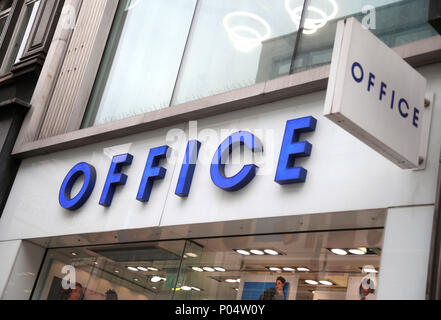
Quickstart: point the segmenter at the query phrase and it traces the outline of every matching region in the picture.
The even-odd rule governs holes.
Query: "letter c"
[[[263,147],[261,143],[254,135],[249,132],[240,131],[227,138],[219,147],[213,159],[211,166],[211,179],[216,186],[228,192],[235,192],[240,190],[249,184],[255,177],[258,166],[253,164],[244,166],[240,172],[234,176],[229,178],[225,176],[225,164],[229,155],[236,145],[245,145],[254,152],[259,151],[263,151]]]

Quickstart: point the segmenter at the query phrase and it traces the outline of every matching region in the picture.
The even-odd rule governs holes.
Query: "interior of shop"
[[[99,300],[113,299],[124,300],[153,300],[157,299],[196,300],[374,300],[376,296],[383,238],[383,228],[370,229],[296,233],[152,242],[118,245],[52,249],[48,250],[32,299],[40,300],[66,300],[70,299]]]

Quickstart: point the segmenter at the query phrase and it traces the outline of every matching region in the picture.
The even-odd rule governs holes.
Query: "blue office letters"
[[[259,167],[253,163],[244,165],[238,173],[230,178],[226,176],[225,169],[233,149],[240,146],[246,147],[253,153],[263,152],[263,146],[260,140],[250,132],[244,131],[239,131],[226,138],[220,145],[214,155],[210,168],[210,174],[213,184],[222,190],[229,192],[236,192],[246,187],[256,176]],[[300,137],[303,133],[315,131],[317,122],[313,116],[287,121],[275,181],[281,185],[306,182],[307,170],[301,167],[295,167],[295,159],[302,157],[307,157],[311,155],[312,145],[306,141],[300,141]],[[66,176],[61,186],[59,194],[59,202],[62,207],[69,210],[76,210],[82,207],[89,198],[94,188],[96,179],[96,171],[92,165],[82,162],[73,167]],[[161,160],[167,158],[171,151],[169,146],[165,145],[160,147],[150,149],[136,199],[141,202],[149,202],[155,181],[166,178],[167,169],[160,166]],[[99,204],[105,207],[110,207],[117,187],[126,184],[128,176],[122,173],[123,168],[132,164],[134,158],[130,153],[118,155],[113,157],[100,199]],[[176,187],[175,194],[184,199],[189,195],[202,143],[196,140],[188,141],[186,151]],[[71,196],[72,189],[76,181],[84,175],[82,190],[74,197]],[[354,77],[363,81],[364,73],[361,66],[354,65],[353,70]],[[404,102],[400,102],[403,110],[407,109]]]

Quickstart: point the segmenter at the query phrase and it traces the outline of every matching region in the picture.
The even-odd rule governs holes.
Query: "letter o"
[[[352,66],[352,75],[354,79],[357,83],[361,83],[363,81],[364,75],[364,71],[360,63],[356,62],[354,62]],[[361,76],[359,77],[356,76],[355,71],[356,67],[358,67],[359,68],[361,72]]]
[[[78,164],[70,170],[70,171],[66,176],[61,186],[59,194],[59,202],[62,207],[69,210],[77,210],[87,201],[91,194],[94,188],[96,180],[96,171],[94,167],[88,164],[83,162]],[[73,198],[71,198],[72,187],[80,176],[84,175],[85,177],[83,186],[79,193]]]

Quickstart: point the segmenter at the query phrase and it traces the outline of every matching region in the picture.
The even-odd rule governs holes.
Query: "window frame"
[[[26,31],[27,26],[22,26],[26,15],[26,11],[30,5],[34,4],[40,0],[26,0],[24,1],[14,0],[13,4],[8,13],[9,16],[5,26],[4,34],[8,33],[8,35],[1,39],[1,50],[5,52],[2,56],[0,50],[0,77],[5,75],[11,71],[8,65],[16,47],[9,44],[14,43],[18,40],[21,27],[24,27]],[[35,26],[39,12],[40,8],[37,9],[36,19],[32,22]],[[16,64],[15,59],[11,66]],[[27,42],[30,40],[28,37]],[[31,33],[33,28],[31,27]],[[20,57],[14,57],[17,58],[22,58]],[[25,45],[26,50],[27,45]]]

